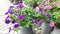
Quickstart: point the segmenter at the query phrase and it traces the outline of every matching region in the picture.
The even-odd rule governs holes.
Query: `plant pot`
[[[54,29],[51,34],[60,34],[60,19],[57,24],[56,23]]]
[[[52,31],[54,29],[49,26],[49,23],[42,23],[41,27],[42,31],[41,29],[41,34],[50,34]]]
[[[21,1],[22,0],[11,0],[10,2],[14,5],[18,5]]]
[[[20,34],[33,34],[33,31],[31,27],[27,28],[23,28],[20,30]]]
[[[51,34],[60,34],[60,28],[59,28],[55,26],[53,32],[52,30]]]

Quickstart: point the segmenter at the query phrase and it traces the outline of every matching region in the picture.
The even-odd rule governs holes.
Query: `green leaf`
[[[12,29],[15,31],[18,32],[20,29],[21,28]]]

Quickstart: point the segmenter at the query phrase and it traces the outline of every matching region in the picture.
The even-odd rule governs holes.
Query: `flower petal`
[[[15,24],[14,27],[15,28],[17,28],[21,26],[19,24]]]

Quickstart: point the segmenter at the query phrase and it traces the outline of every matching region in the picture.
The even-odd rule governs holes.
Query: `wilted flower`
[[[20,14],[17,18],[19,21],[20,19],[20,21],[25,19],[25,16],[21,15]]]
[[[10,17],[8,16],[5,18],[8,19]]]
[[[18,24],[14,24],[14,28],[17,28],[21,26]]]
[[[7,15],[9,13],[7,12],[4,14]]]
[[[9,28],[9,33],[10,33],[12,29],[11,28],[10,26]]]
[[[54,27],[54,22],[50,22],[49,26],[52,27]]]

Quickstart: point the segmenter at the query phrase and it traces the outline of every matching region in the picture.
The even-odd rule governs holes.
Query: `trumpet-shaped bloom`
[[[14,28],[17,28],[21,26],[18,24],[14,24]]]
[[[20,14],[17,18],[19,21],[20,19],[20,21],[25,19],[25,16],[21,15]]]
[[[52,27],[54,27],[54,22],[50,22],[49,26]]]
[[[10,20],[9,19],[5,19],[5,23],[8,24],[10,23]]]
[[[52,6],[50,5],[48,5],[43,8],[45,9],[52,9]]]
[[[24,7],[23,3],[21,3],[16,7],[19,8],[23,8]]]

